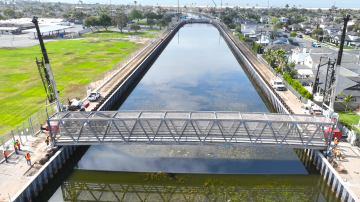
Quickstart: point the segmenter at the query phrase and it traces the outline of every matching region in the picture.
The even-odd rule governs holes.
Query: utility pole
[[[349,22],[350,16],[351,15],[347,14],[345,15],[344,16],[344,25],[342,33],[340,46],[338,54],[337,64],[336,65],[340,66],[341,64],[342,57],[344,44],[346,31],[348,20]]]
[[[45,73],[48,78],[52,92],[46,92],[50,94],[52,93],[57,106],[57,108],[59,112],[62,111],[61,106],[60,99],[56,85],[51,67],[47,53],[45,47],[42,37],[39,27],[37,18],[38,17],[34,16],[32,21],[34,24],[37,31],[37,33],[41,49],[45,63]]]

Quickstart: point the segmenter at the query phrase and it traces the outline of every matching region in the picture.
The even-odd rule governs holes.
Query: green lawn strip
[[[36,46],[20,48],[0,48],[0,136],[12,129],[35,113],[40,109],[43,109],[46,102],[46,94],[41,81],[35,61],[35,58],[42,59],[40,48],[37,44]],[[46,46],[57,85],[59,91],[61,96],[71,92],[88,83],[139,46],[133,42],[108,40],[84,39],[86,40],[63,40],[59,41],[47,42]]]
[[[89,37],[104,38],[126,38],[127,36],[134,35],[140,35],[140,36],[144,35],[148,35],[148,32],[127,32],[123,31],[123,33],[122,33],[118,31],[102,31],[98,32],[90,32],[82,35],[85,37]]]
[[[357,125],[359,122],[360,116],[355,113],[356,112],[350,111],[336,111],[339,115],[339,122],[345,126],[349,129],[351,128],[352,124]],[[352,128],[359,133],[360,133],[360,130],[359,130],[355,127]]]
[[[150,32],[152,31],[153,32],[158,32],[162,29],[147,29],[149,30],[144,30]]]

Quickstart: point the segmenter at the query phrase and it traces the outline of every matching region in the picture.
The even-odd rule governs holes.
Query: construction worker
[[[8,163],[7,158],[8,160],[8,153],[5,151],[3,151],[4,158],[6,163]]]
[[[18,148],[17,144],[14,144],[14,149],[16,154],[18,154]]]
[[[341,152],[338,147],[335,153],[336,155],[335,160],[337,157],[340,162]]]
[[[338,148],[337,146],[336,146],[335,147],[334,145],[333,150],[335,153]]]
[[[16,143],[18,147],[18,150],[21,151],[20,147],[20,143],[19,140],[16,140]]]
[[[326,154],[325,158],[329,157],[329,159],[332,159],[331,154],[332,150],[331,152],[331,149],[328,149],[326,153]]]
[[[26,161],[29,166],[31,166],[30,154],[28,153],[26,153],[25,156]]]
[[[338,145],[339,141],[337,137],[335,137],[334,142],[334,146],[336,147]]]
[[[49,144],[49,141],[50,139],[48,135],[45,139],[45,141],[48,147]]]

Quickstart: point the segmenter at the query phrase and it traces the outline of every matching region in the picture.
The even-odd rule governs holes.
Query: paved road
[[[34,33],[22,33],[24,34],[14,35],[0,35],[0,47],[27,47],[35,45],[38,45],[39,43],[38,39],[35,39],[34,37]],[[68,32],[77,32],[81,30],[82,30],[82,25],[72,25],[72,27],[67,29],[64,29]],[[56,39],[44,39],[45,42],[51,41],[62,40],[67,40],[58,38]]]
[[[313,42],[304,38],[297,38],[299,37],[293,38],[289,36],[289,33],[285,32],[281,32],[281,36],[279,37],[283,37],[288,39],[291,45],[297,46],[300,47],[311,47]],[[354,54],[358,55],[360,51],[358,50],[344,50],[345,53]],[[338,54],[338,50],[337,49],[333,49],[325,47],[322,47],[328,49],[330,53]]]

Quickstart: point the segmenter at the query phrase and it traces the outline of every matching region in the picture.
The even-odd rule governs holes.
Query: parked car
[[[286,90],[286,89],[281,79],[281,78],[278,77],[274,78],[276,77],[271,77],[270,80],[271,85],[277,90],[283,91],[281,90]]]
[[[304,37],[300,34],[299,33],[298,38],[302,38]]]
[[[321,47],[321,44],[319,43],[313,43],[312,46],[315,47]]]
[[[91,101],[95,101],[100,97],[100,93],[96,92],[94,92],[90,93],[90,95],[88,96],[88,100]]]

